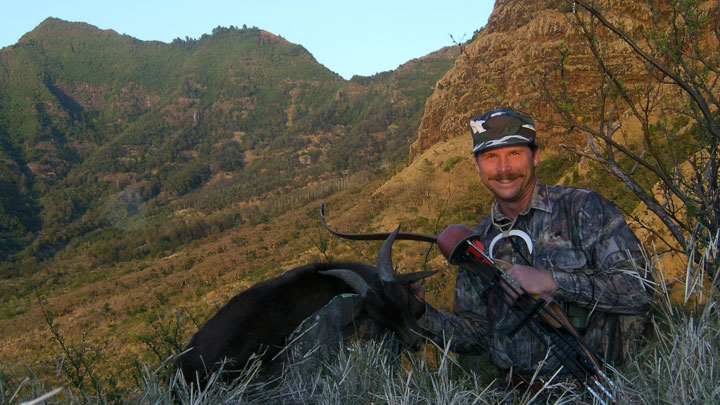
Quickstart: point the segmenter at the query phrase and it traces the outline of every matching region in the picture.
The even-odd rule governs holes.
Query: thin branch
[[[713,136],[720,139],[720,130],[713,125],[713,116],[708,105],[706,104],[706,100],[699,94],[684,80],[680,76],[651,55],[647,53],[631,38],[623,30],[611,23],[594,7],[584,0],[573,0],[578,4],[594,16],[605,27],[617,35],[625,43],[632,48],[635,53],[664,73],[668,77],[670,78],[679,86],[691,97],[701,110],[706,122],[710,123],[708,130],[710,130]]]
[[[659,167],[655,172],[661,180],[668,184],[671,183],[666,174],[668,171],[654,146],[650,136],[649,124],[646,117],[641,114],[637,109],[627,90],[623,84],[611,69],[606,64],[595,43],[594,38],[587,30],[585,26],[581,21],[579,17],[576,17],[582,31],[588,42],[589,48],[600,68],[602,73],[609,78],[627,105],[633,112],[640,122],[643,129],[643,135],[645,139],[646,145],[649,149]]]
[[[609,171],[618,178],[625,183],[630,190],[667,226],[673,236],[683,248],[687,248],[686,240],[678,225],[684,225],[683,222],[667,211],[636,182],[630,176],[615,165],[604,159],[593,150],[593,153],[589,153],[568,145],[560,145],[564,148],[582,156],[586,157],[603,165]],[[593,142],[591,142],[591,148],[595,147]]]

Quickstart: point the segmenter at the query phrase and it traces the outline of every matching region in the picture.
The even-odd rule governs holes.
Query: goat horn
[[[345,239],[356,240],[386,240],[391,234],[387,232],[357,234],[345,233],[334,230],[330,228],[325,219],[324,204],[321,204],[320,209],[320,215],[321,223],[326,230],[335,235]],[[437,236],[428,234],[418,233],[401,232],[397,234],[397,239],[402,240],[411,240],[434,243],[437,243]]]
[[[428,271],[422,271],[410,273],[402,273],[396,274],[396,278],[401,284],[408,285],[426,278],[431,276],[437,273],[437,270],[432,270]]]
[[[400,229],[399,225],[388,237],[383,244],[378,254],[377,261],[377,267],[379,276],[382,282],[392,282],[396,280],[391,257],[392,245]]]
[[[367,293],[370,288],[367,282],[357,273],[347,269],[330,269],[332,270],[319,271],[320,274],[336,277],[342,280],[346,283],[358,294],[363,298],[366,298]]]

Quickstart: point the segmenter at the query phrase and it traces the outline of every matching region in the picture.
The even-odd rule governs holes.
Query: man
[[[486,112],[471,121],[474,165],[484,184],[495,196],[491,212],[473,228],[493,258],[509,263],[507,273],[528,292],[534,294],[550,294],[561,306],[586,343],[605,360],[617,365],[623,361],[626,344],[642,330],[642,314],[648,310],[652,295],[640,244],[616,206],[592,190],[560,186],[548,186],[535,177],[535,169],[541,160],[535,141],[535,127],[531,117],[509,108],[502,108]],[[511,324],[517,319],[506,305],[490,291],[481,277],[461,267],[457,274],[453,314],[444,313],[427,305],[421,324],[436,342],[446,342],[450,337],[451,351],[463,354],[477,354],[486,350],[491,362],[501,369],[510,370],[527,380],[539,366],[541,374],[551,374],[560,366],[552,356],[546,359],[547,347],[525,327],[510,339],[503,331],[503,325]],[[533,248],[517,233],[512,230],[526,232]],[[420,288],[418,295],[422,299],[424,294]]]

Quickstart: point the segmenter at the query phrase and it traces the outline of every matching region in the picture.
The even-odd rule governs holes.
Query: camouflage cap
[[[488,111],[470,121],[471,133],[473,140],[473,148],[471,153],[475,154],[488,149],[521,144],[534,144],[536,132],[533,119],[529,116],[509,108],[501,108]]]

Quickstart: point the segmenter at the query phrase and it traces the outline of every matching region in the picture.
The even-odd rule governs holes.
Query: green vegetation
[[[548,184],[555,184],[569,171],[576,166],[580,159],[578,156],[564,150],[559,150],[557,154],[547,155],[543,159],[541,163],[536,170],[536,173],[538,177]],[[577,184],[574,180],[573,184]]]
[[[277,231],[276,218],[347,189],[360,194],[367,183],[388,176],[404,164],[433,84],[450,68],[457,53],[447,48],[407,64],[396,71],[346,81],[316,62],[304,48],[256,28],[218,28],[198,39],[177,39],[171,43],[145,42],[83,24],[48,19],[14,45],[0,50],[0,336],[3,342],[0,369],[0,403],[8,400],[6,389],[17,373],[34,367],[38,378],[51,383],[59,381],[53,362],[59,356],[68,361],[59,366],[82,401],[127,399],[134,378],[142,378],[141,363],[167,354],[152,337],[159,320],[179,307],[193,319],[182,324],[174,336],[179,346],[216,307],[204,301],[209,294],[225,300],[234,281],[255,282],[277,274],[293,254],[310,246],[303,227],[316,223],[316,209]],[[48,309],[41,315],[39,303]],[[53,338],[60,346],[47,344]]]
[[[451,66],[455,53],[445,50],[412,62],[397,71],[346,81],[317,63],[304,48],[256,28],[218,28],[198,39],[176,40],[171,43],[145,42],[79,23],[70,23],[50,18],[0,55],[0,277],[11,277],[48,266],[57,255],[70,245],[75,254],[92,256],[100,263],[165,252],[179,244],[162,238],[143,238],[142,248],[123,242],[138,237],[131,223],[145,221],[174,227],[171,212],[181,209],[210,214],[242,201],[273,198],[309,184],[321,184],[362,172],[371,175],[404,160],[421,117],[425,101],[437,79]],[[111,227],[114,240],[122,241],[110,250],[98,235],[107,235]],[[210,229],[179,238],[184,244]]]

